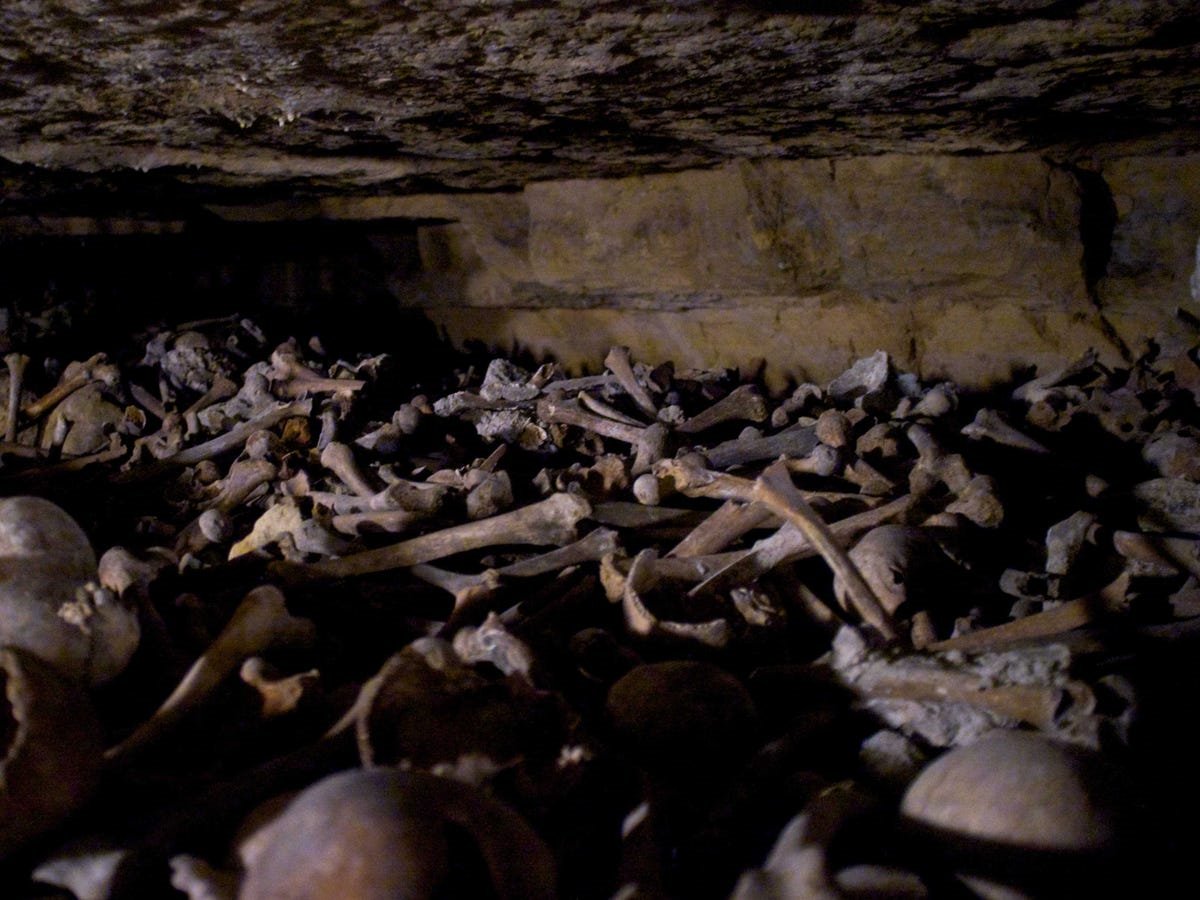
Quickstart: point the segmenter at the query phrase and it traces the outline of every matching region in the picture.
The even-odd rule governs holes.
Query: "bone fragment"
[[[638,408],[653,421],[657,418],[657,407],[645,388],[637,378],[633,370],[628,346],[613,346],[605,358],[605,365],[613,374],[621,386],[634,401]]]
[[[752,385],[741,385],[716,402],[689,419],[676,426],[675,431],[681,434],[696,434],[730,421],[748,421],[758,423],[766,421],[768,415],[766,402],[758,388]]]
[[[748,504],[733,500],[728,500],[710,515],[686,537],[668,552],[667,556],[684,558],[700,556],[720,552],[749,531],[761,526],[772,517],[771,512],[756,504]]]
[[[738,438],[702,451],[713,469],[723,470],[736,466],[780,457],[801,458],[812,452],[819,442],[813,426],[797,424],[771,435],[748,439]]]
[[[1119,530],[1113,533],[1112,540],[1114,549],[1126,558],[1152,562],[1164,561],[1179,569],[1200,578],[1200,539],[1190,538],[1167,537],[1161,535]]]
[[[667,428],[659,422],[642,428],[637,428],[598,416],[580,408],[576,401],[563,401],[555,399],[541,399],[537,405],[537,416],[544,423],[554,423],[576,426],[601,436],[626,443],[635,448],[635,458],[632,468],[633,474],[637,475],[649,470],[653,463],[663,457],[667,435]]]
[[[179,720],[208,699],[224,679],[238,669],[246,659],[276,647],[306,645],[316,639],[315,627],[311,621],[293,616],[287,609],[285,596],[273,585],[263,585],[248,592],[216,639],[194,664],[176,688],[153,715],[122,742],[106,751],[105,757],[111,762],[124,762],[165,736]]]
[[[662,620],[647,607],[642,595],[654,586],[657,580],[653,565],[658,556],[654,550],[647,549],[640,552],[634,560],[625,581],[622,593],[622,608],[626,624],[632,633],[644,636],[659,634],[698,642],[711,647],[724,647],[730,639],[731,631],[727,622],[721,618],[700,622],[687,622]]]
[[[369,483],[358,467],[352,449],[344,443],[332,441],[322,450],[320,458],[321,464],[360,497],[371,498],[377,493],[377,489]]]
[[[21,410],[25,417],[31,420],[37,419],[77,390],[95,381],[101,381],[114,386],[119,380],[120,374],[116,367],[107,363],[105,353],[98,353],[81,363],[73,363],[68,366],[58,384],[42,397],[27,404]]]
[[[307,565],[277,565],[273,567],[282,578],[300,580],[351,577],[415,565],[474,549],[505,544],[560,545],[574,541],[577,524],[591,514],[591,506],[584,498],[571,494],[559,493],[531,505],[487,519],[465,523],[389,546]]]
[[[24,354],[13,352],[5,355],[4,359],[9,373],[8,393],[6,413],[7,413],[4,440],[8,445],[16,443],[24,374],[30,358]]]
[[[1049,454],[1050,450],[1042,444],[1007,423],[994,410],[983,408],[978,411],[973,421],[962,428],[961,433],[965,436],[974,440],[990,440],[1002,445],[1039,454]]]

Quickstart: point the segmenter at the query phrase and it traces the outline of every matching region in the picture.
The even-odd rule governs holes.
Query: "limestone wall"
[[[740,161],[709,169],[638,177],[532,183],[523,192],[368,200],[371,214],[438,218],[418,229],[423,275],[399,278],[390,286],[402,304],[421,307],[455,340],[476,339],[553,354],[572,366],[595,365],[611,343],[625,343],[647,359],[673,359],[680,365],[747,365],[766,357],[775,374],[827,378],[857,356],[883,347],[916,372],[979,384],[1007,377],[1016,366],[1045,364],[1093,346],[1114,364],[1152,338],[1186,340],[1193,332],[1176,310],[1192,306],[1188,287],[1200,228],[1200,156],[1117,158],[1081,170],[1028,153],[974,156],[880,156],[844,160]],[[322,215],[362,216],[369,207],[357,202],[326,202]]]

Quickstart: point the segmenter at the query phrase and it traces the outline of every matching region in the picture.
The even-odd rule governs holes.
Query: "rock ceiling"
[[[625,0],[430,2],[247,0],[7,0],[0,9],[0,182],[8,209],[121,190],[157,197],[260,198],[327,192],[373,193],[506,188],[544,179],[625,174],[711,165],[736,157],[832,157],[897,152],[993,152],[1036,149],[1078,154],[1102,144],[1162,152],[1200,147],[1200,5],[1192,1],[1119,2],[813,0],[809,2],[632,2]]]

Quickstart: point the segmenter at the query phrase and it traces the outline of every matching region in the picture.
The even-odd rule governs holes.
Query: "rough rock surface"
[[[1132,141],[1159,148],[1197,145],[1200,94],[1193,90],[1200,51],[1200,10],[1188,1],[1052,0],[773,3],[745,0],[670,3],[497,0],[477,3],[424,0],[409,3],[174,0],[164,2],[19,0],[0,8],[0,159],[105,176],[99,180],[150,170],[175,183],[213,189],[274,187],[282,191],[514,187],[535,180],[606,176],[716,164],[735,158],[859,156],[888,152],[992,152]],[[10,202],[28,174],[9,169]],[[35,194],[63,186],[52,180],[22,189]]]

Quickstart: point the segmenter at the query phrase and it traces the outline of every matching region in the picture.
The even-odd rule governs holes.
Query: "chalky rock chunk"
[[[136,648],[139,636],[136,613],[103,592],[87,594],[82,590],[86,582],[97,577],[97,560],[85,533],[67,513],[49,501],[36,497],[20,496],[0,500],[0,644],[21,647],[56,667],[63,675],[92,683],[106,682],[122,670]]]
[[[1159,478],[1142,482],[1134,486],[1132,493],[1138,509],[1138,523],[1144,530],[1157,532],[1178,531],[1200,534],[1200,484],[1181,478]]]
[[[1100,768],[1098,759],[1085,751],[1030,733],[998,730],[968,746],[950,751],[927,766],[913,783],[902,800],[901,812],[908,820],[952,841],[960,839],[1021,851],[1086,855],[1108,850],[1116,845],[1115,790]]]
[[[715,665],[697,661],[675,660],[637,666],[617,681],[607,695],[607,712],[617,732],[640,762],[649,770],[667,773],[692,771],[729,762],[740,754],[754,734],[757,714],[751,695],[737,678]]]
[[[62,823],[87,800],[98,780],[102,757],[99,728],[88,699],[80,686],[64,678],[48,665],[20,648],[0,647],[0,838],[0,862],[37,837]]]
[[[538,836],[516,812],[469,785],[421,773],[387,769],[346,771],[326,778],[299,794],[278,818],[252,839],[253,846],[244,850],[248,869],[239,894],[240,900],[398,900],[417,900],[439,896],[494,896],[502,898],[538,900],[555,896],[555,870],[550,852]],[[467,833],[482,858],[491,886],[451,884],[458,862],[448,840],[448,824]]]

